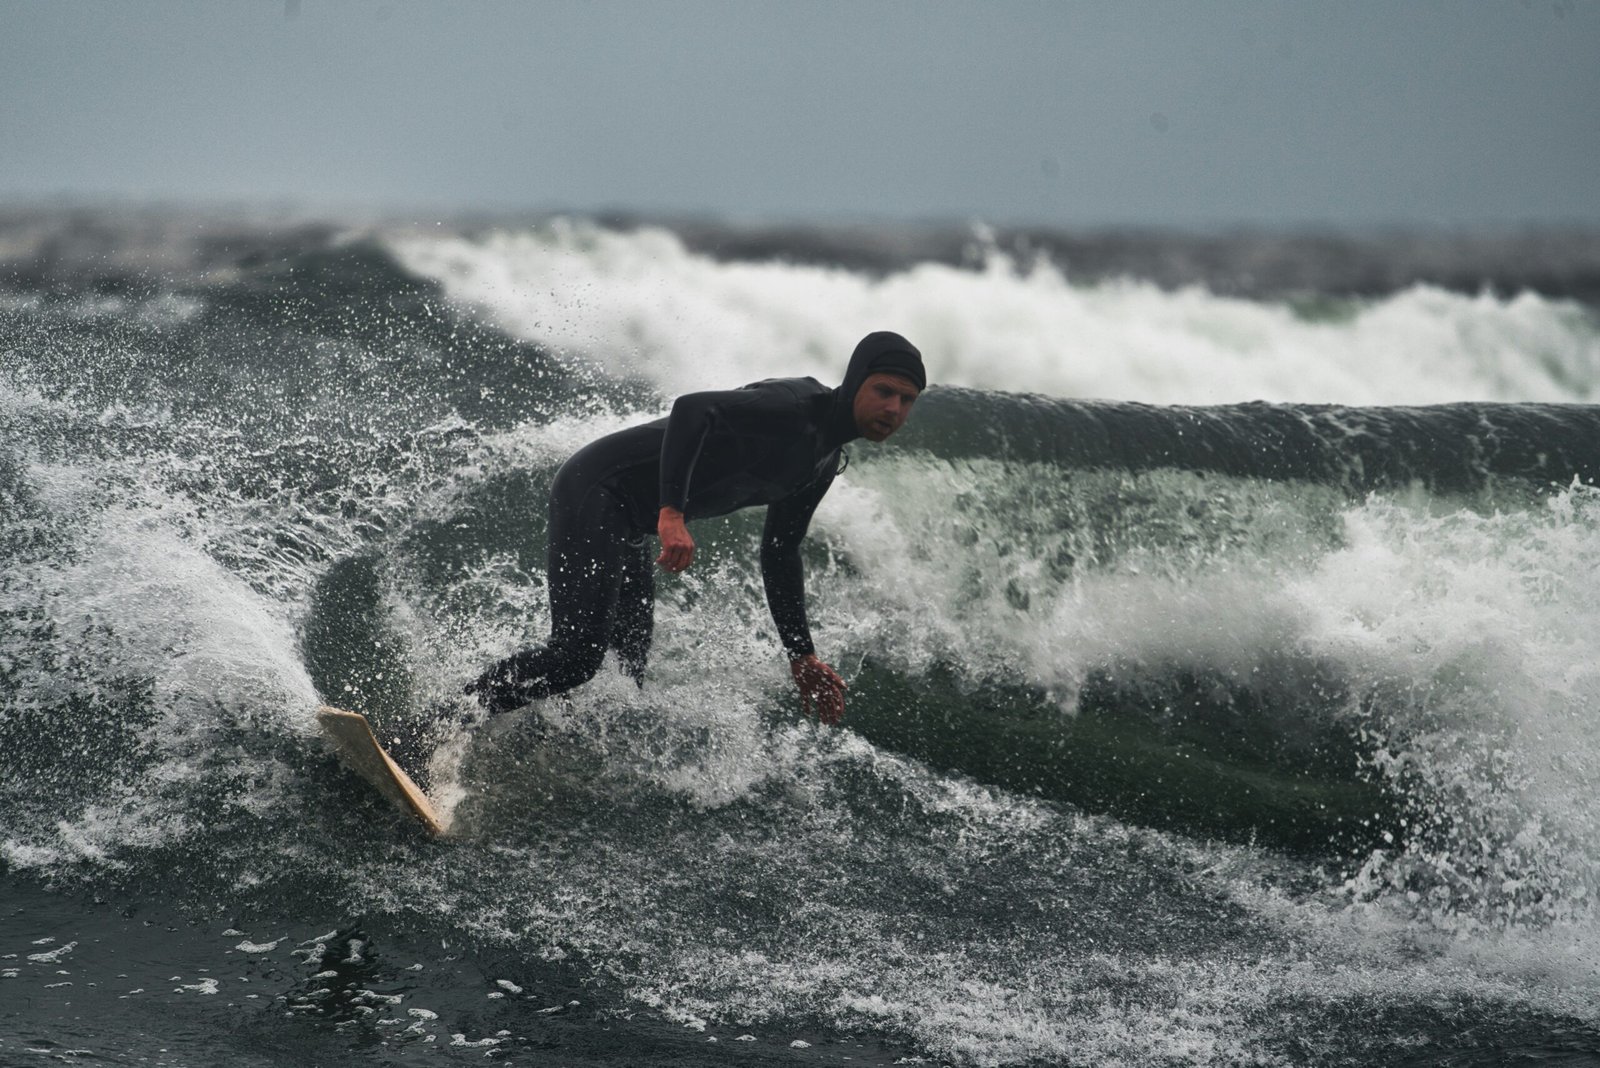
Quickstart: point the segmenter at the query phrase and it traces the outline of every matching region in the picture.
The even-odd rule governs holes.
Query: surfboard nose
[[[336,751],[345,765],[377,789],[390,803],[420,822],[433,837],[445,834],[446,826],[427,796],[384,749],[377,739],[363,714],[323,705],[317,712],[317,719],[324,732],[334,743]]]

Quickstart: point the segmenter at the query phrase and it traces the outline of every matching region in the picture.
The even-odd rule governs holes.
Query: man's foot
[[[528,686],[536,650],[524,650],[494,665],[473,682],[465,687],[464,692],[473,696],[491,714],[499,714],[521,707],[532,699]]]

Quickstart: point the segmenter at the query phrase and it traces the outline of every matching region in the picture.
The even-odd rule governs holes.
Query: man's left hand
[[[807,715],[816,715],[821,723],[832,726],[838,724],[844,714],[844,694],[847,684],[833,669],[814,654],[790,661],[790,670],[801,695],[804,709]]]

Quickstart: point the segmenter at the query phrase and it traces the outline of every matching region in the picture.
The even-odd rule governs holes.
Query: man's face
[[[856,394],[853,406],[855,424],[863,437],[874,442],[884,441],[904,424],[919,393],[917,387],[907,379],[898,375],[880,372],[869,375]]]

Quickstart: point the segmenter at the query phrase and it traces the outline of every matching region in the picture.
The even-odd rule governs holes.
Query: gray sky
[[[1600,1],[1576,0],[1070,2],[634,2],[422,3],[309,0],[197,3],[0,0],[0,201],[61,195],[271,201],[314,206],[594,209],[711,213],[743,219],[949,218],[1075,226],[1418,225],[1481,228],[1531,223],[1600,225]]]

